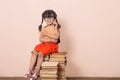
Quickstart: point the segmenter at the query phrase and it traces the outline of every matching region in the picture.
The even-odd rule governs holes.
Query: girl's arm
[[[44,34],[44,35],[52,39],[56,39],[57,40],[59,38],[60,32],[59,30],[55,31],[57,32],[56,35],[52,35],[47,33],[46,31]]]
[[[40,38],[40,42],[51,42],[56,43],[57,41],[58,40],[52,39],[47,39],[43,38],[43,34],[41,32]]]
[[[45,38],[39,40],[42,42],[51,42],[56,43],[58,41],[54,39],[43,39]]]

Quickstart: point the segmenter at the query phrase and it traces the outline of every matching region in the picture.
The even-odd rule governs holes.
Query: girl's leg
[[[31,59],[30,60],[29,71],[32,71],[36,62],[37,56],[38,56],[38,52],[36,51],[32,51]]]
[[[33,69],[35,64],[38,53],[37,51],[32,51],[31,60],[30,58],[30,63],[28,71],[25,75],[24,77],[27,78],[31,78]]]
[[[37,78],[39,74],[41,65],[43,61],[43,57],[44,57],[42,53],[40,52],[39,51],[38,56],[36,67],[34,71],[33,78],[33,80],[36,79],[37,79]]]

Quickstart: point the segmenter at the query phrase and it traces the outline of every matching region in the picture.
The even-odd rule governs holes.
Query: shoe
[[[34,73],[31,78],[31,80],[37,80],[38,76],[39,78],[39,73]]]
[[[33,72],[32,71],[28,71],[27,74],[24,75],[25,78],[30,79],[32,76]]]

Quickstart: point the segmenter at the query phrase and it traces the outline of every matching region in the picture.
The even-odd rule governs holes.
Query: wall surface
[[[48,9],[52,9],[57,13],[59,22],[62,26],[61,31],[61,41],[59,49],[61,51],[66,51],[68,52],[67,57],[68,63],[66,67],[66,76],[71,77],[120,77],[120,4],[120,0],[0,0],[0,64],[0,77],[6,76],[10,77],[19,76],[23,76],[26,72],[28,68],[30,59],[31,51],[32,49],[33,51],[34,46],[39,43],[38,36],[39,38],[39,33],[37,29],[41,21],[41,14],[44,10]]]

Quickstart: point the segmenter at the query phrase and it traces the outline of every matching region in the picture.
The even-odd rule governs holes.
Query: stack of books
[[[66,80],[65,73],[65,66],[67,63],[67,61],[66,56],[67,52],[60,52],[56,53],[52,53],[50,56],[49,62],[58,62],[58,75],[57,73],[58,77],[57,79],[60,80]]]
[[[48,62],[46,61],[42,63],[42,69],[40,71],[40,79],[43,80],[57,80],[58,76],[57,73],[58,75],[58,62]]]

